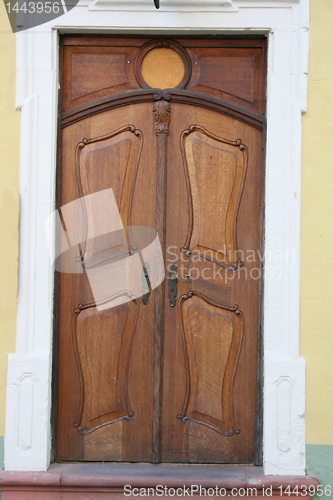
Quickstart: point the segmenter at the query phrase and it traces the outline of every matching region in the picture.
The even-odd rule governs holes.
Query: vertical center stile
[[[153,353],[152,385],[153,389],[152,400],[152,462],[161,462],[161,409],[163,393],[163,348],[165,284],[155,289],[154,308],[154,330]],[[168,129],[170,114],[170,103],[162,99],[155,102],[153,110],[154,114],[156,139],[157,143],[156,174],[156,210],[155,225],[160,241],[162,249],[164,262],[166,255],[166,179],[167,157],[166,159]]]

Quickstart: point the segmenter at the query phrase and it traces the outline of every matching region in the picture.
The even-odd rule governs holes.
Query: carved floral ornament
[[[155,104],[153,109],[155,122],[155,133],[161,133],[168,134],[168,129],[170,114],[170,103],[163,99],[162,100],[158,100]]]

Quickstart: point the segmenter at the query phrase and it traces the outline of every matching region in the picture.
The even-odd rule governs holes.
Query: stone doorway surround
[[[263,382],[263,468],[261,474],[305,475],[305,362],[299,355],[299,295],[301,161],[302,115],[306,110],[309,13],[308,0],[161,0],[161,10],[155,10],[152,0],[80,0],[79,4],[65,15],[45,25],[17,34],[17,108],[21,110],[21,138],[20,195],[21,203],[18,311],[17,316],[17,351],[8,357],[7,406],[5,446],[5,468],[9,471],[47,471],[51,461],[51,396],[53,316],[53,274],[48,253],[44,226],[46,218],[54,210],[57,132],[58,33],[130,34],[243,35],[265,34],[268,38],[267,87],[267,116],[264,285],[262,334],[264,350]]]

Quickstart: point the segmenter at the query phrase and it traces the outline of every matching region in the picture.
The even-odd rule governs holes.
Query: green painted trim
[[[0,469],[4,467],[4,437],[2,436],[0,436]]]
[[[316,495],[311,498],[316,499],[322,498],[321,500],[333,499],[333,445],[306,445],[306,468],[307,474],[316,476],[320,483],[324,488],[329,485],[332,491],[331,495],[327,496],[323,495],[322,496]]]

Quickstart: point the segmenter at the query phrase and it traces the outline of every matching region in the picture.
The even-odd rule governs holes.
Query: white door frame
[[[161,9],[156,11],[151,0],[81,0],[77,6],[65,15],[45,25],[17,34],[17,107],[21,110],[20,221],[19,291],[18,298],[16,353],[9,355],[6,411],[5,466],[7,470],[46,470],[50,464],[51,434],[50,414],[53,319],[53,271],[50,265],[44,226],[47,217],[55,208],[55,192],[58,70],[58,33],[228,34],[233,35],[268,34],[266,181],[265,204],[265,265],[263,311],[264,363],[264,410],[263,449],[265,474],[305,474],[305,362],[299,355],[300,251],[300,216],[302,113],[306,111],[309,11],[308,0],[291,1],[249,0],[161,0]]]

